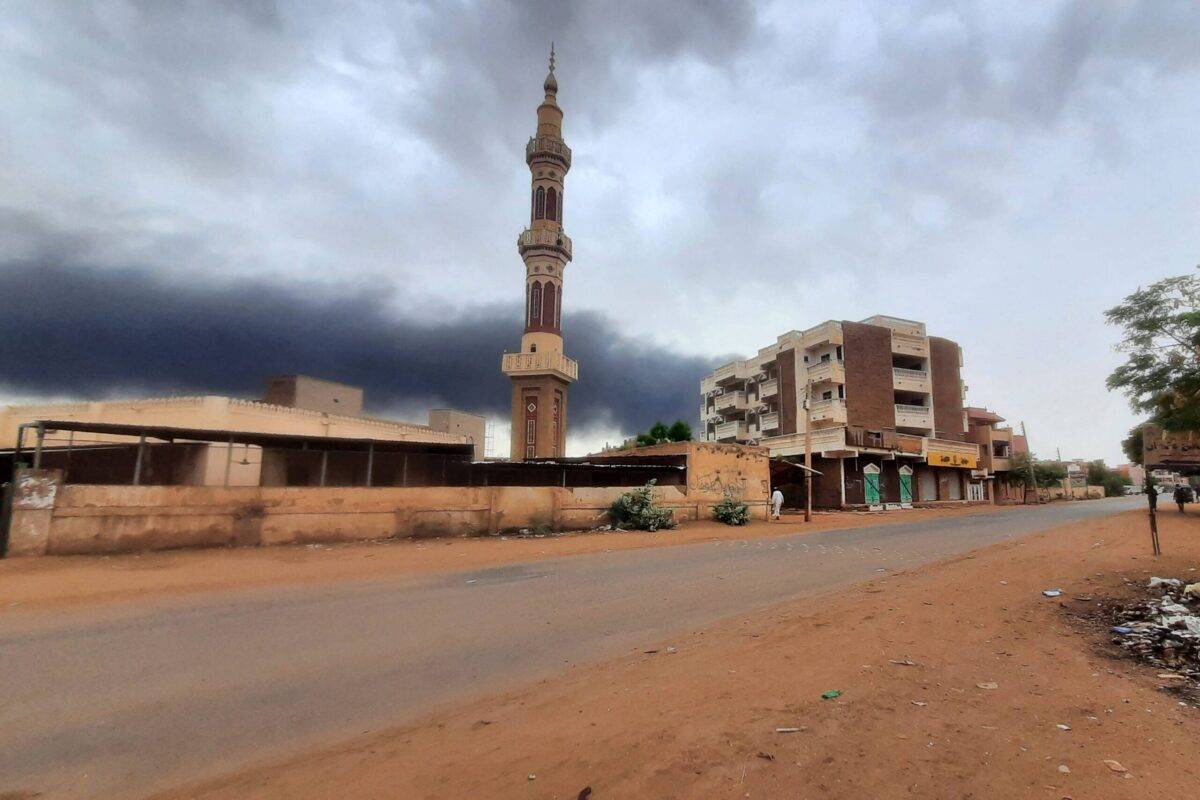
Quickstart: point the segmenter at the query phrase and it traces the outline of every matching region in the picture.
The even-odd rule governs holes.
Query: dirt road
[[[1075,520],[1104,516],[1135,506],[1137,498],[1028,508],[878,528],[589,555],[461,572],[186,596],[138,604],[11,614],[0,617],[0,699],[0,791],[39,791],[50,797],[131,797],[236,769],[250,763],[333,743],[402,723],[443,704],[520,686],[590,661],[617,656],[729,615],[910,567]]]

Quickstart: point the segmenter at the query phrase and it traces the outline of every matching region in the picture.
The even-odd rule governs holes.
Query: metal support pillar
[[[328,450],[322,450],[320,466],[319,486],[323,487],[326,485],[328,458]]]
[[[227,445],[227,450],[225,468],[224,473],[223,486],[228,487],[230,483],[232,457],[233,437],[230,435]]]
[[[146,436],[143,431],[139,437],[134,469],[132,485],[136,486],[140,485],[144,459],[146,440]]]
[[[368,448],[366,474],[366,486],[371,488],[372,484],[373,456],[374,458],[373,442],[370,442]]]
[[[44,445],[45,429],[43,424],[39,423],[36,428],[36,440],[33,469],[41,469],[41,459]]]

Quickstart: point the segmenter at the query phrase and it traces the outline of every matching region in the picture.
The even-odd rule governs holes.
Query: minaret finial
[[[551,44],[549,60],[549,71],[553,74],[555,67],[555,53],[554,44],[552,40]]]

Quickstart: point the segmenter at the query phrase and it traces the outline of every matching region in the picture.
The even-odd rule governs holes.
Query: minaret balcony
[[[572,243],[570,237],[561,231],[547,228],[531,229],[526,228],[520,235],[518,239],[518,248],[520,255],[524,256],[529,250],[547,249],[562,254],[569,261],[572,257]]]
[[[566,172],[570,168],[572,155],[571,150],[560,137],[549,136],[537,136],[529,138],[526,148],[526,158],[527,164],[531,164],[536,159],[542,159],[555,162]]]
[[[574,382],[578,377],[578,363],[559,352],[551,351],[525,353],[504,353],[502,359],[502,371],[511,377],[545,375],[553,375],[567,382]]]

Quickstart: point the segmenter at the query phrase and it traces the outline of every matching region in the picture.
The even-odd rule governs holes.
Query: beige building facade
[[[983,501],[986,497],[979,445],[967,440],[961,348],[954,341],[928,336],[923,322],[877,314],[859,322],[829,320],[806,330],[789,331],[751,358],[725,364],[701,380],[701,439],[708,441],[759,444],[781,459],[802,457],[805,451],[806,392],[810,398],[814,467],[823,473],[814,482],[814,504],[820,507],[907,505],[915,503]]]
[[[197,396],[5,406],[0,409],[0,448],[14,448],[20,426],[46,420],[240,432],[432,443],[462,444],[473,440],[465,420],[452,430],[448,421],[462,412],[450,412],[437,418],[448,422],[443,428],[359,415],[336,413],[311,408],[209,395]],[[185,483],[192,485],[259,486],[263,478],[263,459],[260,447],[206,443],[199,444]],[[361,409],[362,388],[299,376],[290,376],[268,382],[268,396],[327,407],[331,397],[346,399],[345,407]],[[129,443],[137,440],[129,436],[90,433],[86,435],[47,430],[42,444],[48,448],[80,448],[108,443]],[[28,449],[35,445],[28,434],[23,444]],[[280,380],[296,384],[290,388],[281,388]]]
[[[571,166],[571,151],[562,138],[562,112],[556,101],[558,86],[554,72],[555,56],[551,49],[550,70],[544,82],[544,100],[537,110],[537,129],[526,145],[526,161],[531,173],[531,223],[518,237],[518,251],[525,264],[525,323],[520,352],[503,354],[501,368],[511,381],[511,458],[517,460],[565,456],[569,385],[578,378],[578,364],[564,354],[561,323],[565,270],[572,257],[572,244],[563,227],[565,177]]]

